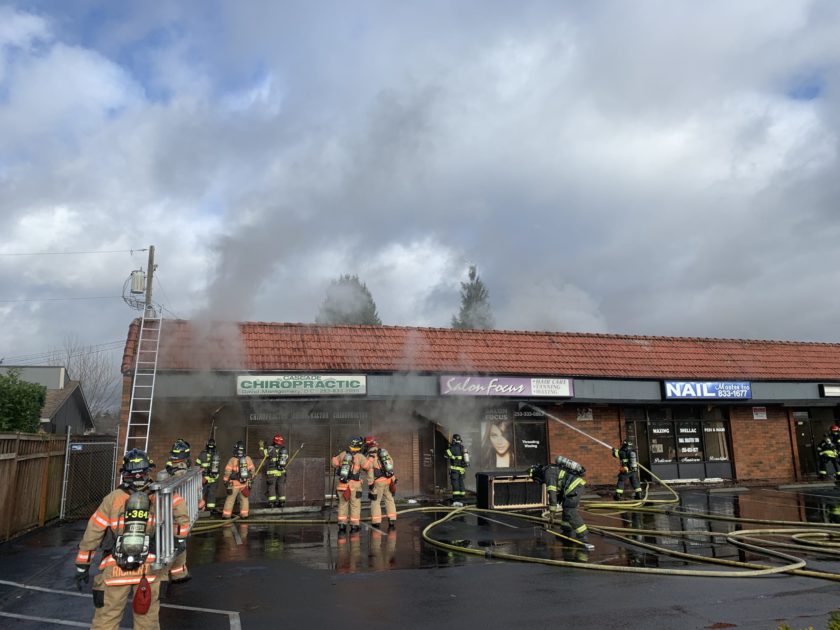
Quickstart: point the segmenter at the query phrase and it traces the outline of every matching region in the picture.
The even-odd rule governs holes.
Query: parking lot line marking
[[[239,612],[235,611],[207,608],[165,603],[161,602],[161,607],[183,610],[224,615],[228,617],[231,630],[241,630],[241,623]],[[6,585],[19,588],[43,592],[59,594],[78,597],[91,598],[92,594],[50,588],[35,586],[4,580],[0,580],[0,585]],[[8,616],[13,614],[0,612],[0,615]],[[82,627],[88,627],[89,624],[81,624]],[[77,625],[76,621],[69,624],[72,625]]]
[[[0,611],[0,617],[4,617],[30,621],[36,621],[38,622],[77,627],[89,628],[91,623],[87,623],[57,619],[4,612]]]

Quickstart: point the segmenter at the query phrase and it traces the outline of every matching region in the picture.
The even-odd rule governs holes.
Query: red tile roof
[[[665,379],[821,380],[840,381],[840,344],[721,339],[633,336],[601,334],[465,330],[379,326],[337,326],[254,322],[234,323],[163,320],[158,370],[345,372],[421,372],[547,375],[587,377]],[[126,373],[133,371],[139,319],[130,326],[121,368]]]

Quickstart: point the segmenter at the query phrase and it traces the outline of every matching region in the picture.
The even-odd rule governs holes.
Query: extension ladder
[[[126,432],[124,453],[135,447],[147,452],[149,440],[156,375],[162,320],[153,310],[148,309],[141,320],[140,331],[135,354],[135,365]]]

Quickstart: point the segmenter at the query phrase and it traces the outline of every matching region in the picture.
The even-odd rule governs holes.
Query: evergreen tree
[[[0,431],[10,431],[35,432],[40,426],[40,413],[45,401],[46,393],[46,386],[27,382],[20,380],[20,370],[10,370],[7,374],[0,375]]]
[[[494,329],[494,321],[489,302],[489,294],[484,284],[477,274],[476,266],[472,265],[469,269],[469,282],[461,282],[461,304],[458,316],[452,318],[452,327],[458,329]]]
[[[359,280],[358,276],[346,274],[332,281],[326,292],[326,296],[315,321],[320,324],[346,324],[369,325],[382,325],[373,299],[366,285]]]

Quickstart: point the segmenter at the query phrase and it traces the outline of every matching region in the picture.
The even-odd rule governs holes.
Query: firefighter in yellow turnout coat
[[[238,496],[240,503],[239,512],[240,518],[248,518],[249,512],[249,499],[250,489],[255,472],[255,466],[250,456],[245,455],[245,448],[242,441],[237,441],[233,450],[233,456],[229,460],[224,470],[223,480],[227,490],[227,495],[223,509],[223,518],[227,519],[232,517],[232,513],[235,502]]]
[[[98,547],[102,544],[103,554],[93,586],[95,612],[91,627],[95,630],[119,629],[128,595],[134,590],[136,605],[145,599],[146,613],[134,612],[134,630],[147,630],[158,629],[160,583],[166,579],[167,569],[153,570],[151,566],[155,558],[154,532],[155,518],[154,496],[149,494],[151,462],[145,452],[133,448],[124,457],[121,469],[122,483],[118,488],[107,495],[89,520],[76,557],[76,582],[79,589],[89,582],[90,566]],[[183,498],[176,496],[173,500],[173,517],[176,536],[185,538],[189,532],[189,518]]]
[[[368,476],[368,494],[371,504],[371,523],[373,527],[380,527],[382,522],[382,502],[384,501],[390,529],[396,526],[397,511],[394,498],[396,490],[396,480],[393,459],[386,449],[381,448],[374,437],[367,436],[364,443],[364,451],[367,458]]]
[[[335,468],[337,477],[336,490],[338,497],[338,530],[340,534],[346,533],[347,529],[348,513],[351,533],[359,532],[360,526],[362,491],[361,475],[363,471],[367,471],[370,464],[362,453],[363,438],[359,437],[352,439],[347,449],[342,451],[332,458],[332,464]]]

